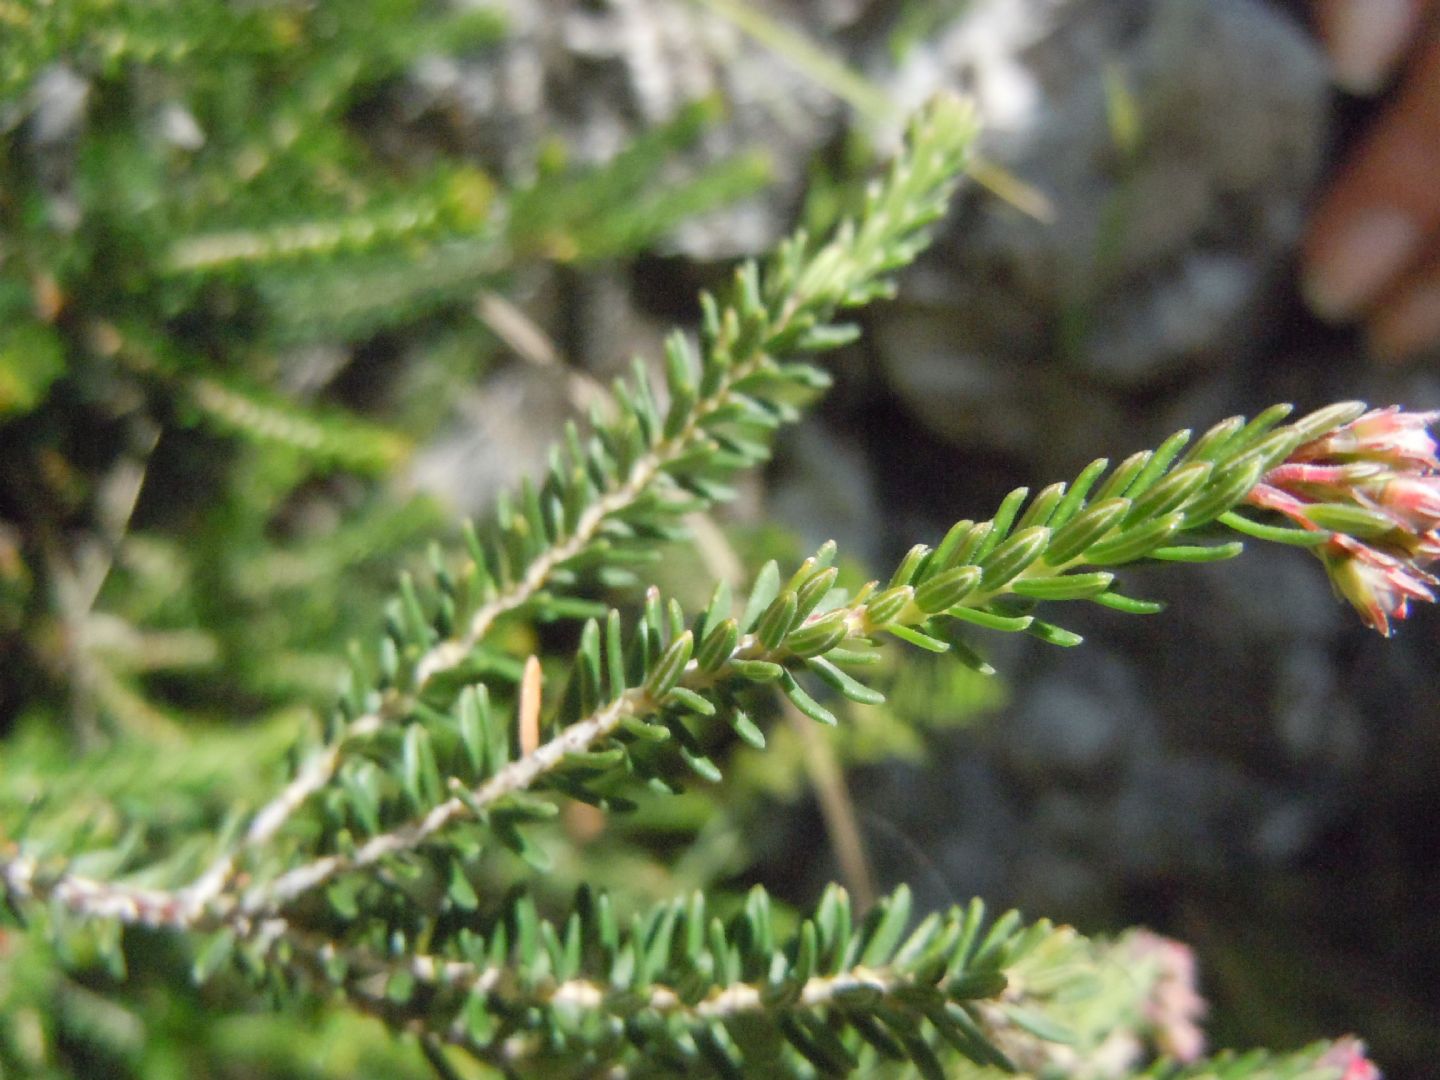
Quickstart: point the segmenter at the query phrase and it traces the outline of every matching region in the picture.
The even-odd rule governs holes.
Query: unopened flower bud
[[[1403,527],[1418,533],[1428,533],[1440,526],[1440,475],[1420,475],[1404,474],[1388,479],[1367,494],[1376,506],[1389,514]]]
[[[1411,413],[1401,410],[1399,406],[1369,411],[1357,419],[1299,448],[1291,460],[1306,461],[1330,457],[1355,457],[1402,466],[1440,469],[1440,461],[1436,457],[1436,445],[1426,429],[1440,416],[1440,412]]]
[[[1335,534],[1320,552],[1337,592],[1357,610],[1366,624],[1387,637],[1392,631],[1391,620],[1399,621],[1408,617],[1408,604],[1411,599],[1433,601],[1435,596],[1427,586],[1436,583],[1436,579],[1413,565],[1342,534]]]

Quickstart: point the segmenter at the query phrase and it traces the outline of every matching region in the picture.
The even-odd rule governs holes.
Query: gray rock
[[[90,93],[90,83],[64,63],[56,63],[45,69],[35,78],[30,95],[30,138],[34,145],[44,147],[68,141],[76,136],[83,121]]]
[[[1129,663],[1092,645],[1084,658],[1050,657],[1044,671],[1017,687],[1020,696],[1013,719],[1003,726],[1000,738],[1005,759],[1019,775],[1041,785],[1108,785],[1139,730],[1154,723]]]
[[[540,479],[547,465],[547,457],[573,407],[564,378],[551,369],[516,363],[496,372],[471,394],[456,404],[456,415],[449,429],[415,454],[402,486],[437,496],[457,514],[486,519],[493,511],[496,497],[503,491],[512,491],[522,478]]]
[[[1276,734],[1289,758],[1299,767],[1329,774],[1355,772],[1365,759],[1368,741],[1363,721],[1355,702],[1343,690],[1330,651],[1313,642],[1302,641],[1285,651],[1275,675],[1275,683],[1269,707],[1275,719]]]
[[[1022,818],[993,767],[968,744],[947,740],[954,753],[946,769],[918,769],[912,765],[893,763],[867,770],[852,789],[859,804],[859,824],[881,887],[910,882],[923,904],[937,908],[978,895],[1004,902],[1012,893],[1009,884],[1011,862],[1022,834]]]
[[[1304,638],[1319,640],[1333,637],[1352,616],[1332,594],[1323,568],[1313,557],[1299,550],[1251,542],[1242,558],[1215,566],[1194,568],[1203,582],[1208,611],[1204,614],[1211,636],[1218,639],[1230,638],[1238,647],[1248,649],[1258,642],[1270,644]]]
[[[1067,922],[1091,923],[1103,917],[1107,895],[1114,883],[1113,877],[1107,877],[1105,865],[1084,854],[1029,847],[1018,854],[1013,872],[1014,892],[1030,910],[1045,911],[1049,917]]]
[[[193,113],[180,102],[172,101],[163,104],[156,111],[152,121],[155,135],[169,145],[184,151],[194,151],[200,149],[206,141],[205,135]]]
[[[933,42],[918,48],[894,81],[899,96],[915,99],[939,85],[960,86],[976,96],[986,128],[981,152],[1041,192],[1053,208],[1053,221],[1037,221],[988,196],[970,196],[923,269],[907,278],[898,309],[878,313],[879,357],[895,392],[934,430],[958,441],[1029,443],[1038,424],[1050,431],[1056,403],[1069,403],[1070,419],[1096,412],[1090,431],[1106,422],[1105,392],[1170,388],[1243,357],[1265,308],[1259,301],[1296,238],[1325,143],[1327,89],[1323,64],[1306,35],[1275,9],[1252,0],[989,0],[976,4]]]
[[[1260,861],[1273,865],[1283,865],[1300,855],[1314,842],[1322,827],[1332,817],[1313,799],[1289,798],[1273,803],[1259,818],[1252,835],[1249,851]]]
[[[50,224],[63,232],[72,232],[80,225],[82,210],[75,189],[76,156],[91,94],[90,82],[65,63],[55,63],[43,70],[33,82],[25,107],[16,118],[28,117],[26,152],[33,157],[36,173],[45,196],[45,212]],[[0,116],[0,132],[9,124]]]
[[[767,500],[773,515],[799,534],[804,548],[810,550],[833,538],[848,557],[859,558],[868,565],[878,565],[885,537],[874,525],[881,518],[874,480],[862,446],[819,425],[806,424],[786,434],[778,456],[778,467]]]
[[[1108,850],[1126,878],[1142,879],[1179,874],[1212,874],[1234,866],[1238,857],[1249,852],[1255,824],[1263,809],[1276,801],[1263,784],[1233,764],[1214,758],[1162,754],[1136,759],[1110,808],[1105,826]]]
[[[765,150],[770,160],[774,181],[765,192],[686,222],[671,240],[676,250],[704,261],[766,250],[790,227],[794,205],[806,182],[811,153],[836,130],[842,110],[834,95],[703,6],[652,0],[545,0],[507,0],[499,5],[508,25],[503,42],[470,58],[431,57],[416,65],[401,105],[411,119],[446,117],[463,149],[516,181],[533,173],[539,153],[559,139],[575,162],[608,161],[640,133],[675,118],[685,105],[718,94],[727,106],[723,119],[706,130],[698,145],[678,167],[688,175],[742,151]],[[818,16],[805,33],[854,21],[856,4],[817,0],[773,15]]]

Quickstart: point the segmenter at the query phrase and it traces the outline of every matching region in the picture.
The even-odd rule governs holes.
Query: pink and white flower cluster
[[[1185,944],[1144,929],[1129,932],[1127,938],[1137,963],[1155,965],[1155,979],[1142,1009],[1157,1050],[1178,1062],[1186,1064],[1199,1060],[1205,1049],[1205,1039],[1200,1023],[1208,1011],[1208,1004],[1198,991],[1197,966],[1193,951]]]
[[[1440,462],[1435,441],[1427,431],[1440,412],[1413,413],[1395,406],[1371,411],[1296,450],[1285,462],[1267,472],[1247,497],[1249,504],[1281,513],[1304,528],[1330,534],[1316,549],[1338,593],[1355,607],[1366,624],[1388,637],[1393,622],[1406,618],[1410,600],[1435,601],[1433,589],[1440,581],[1428,568],[1440,558]]]

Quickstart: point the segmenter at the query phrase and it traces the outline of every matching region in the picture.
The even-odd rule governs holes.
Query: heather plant
[[[674,808],[708,809],[745,761],[766,752],[779,704],[824,727],[883,704],[894,670],[932,653],[988,679],[987,636],[1023,633],[1062,648],[1083,645],[1063,624],[1066,603],[1097,603],[1121,617],[1160,617],[1158,605],[1122,591],[1126,565],[1215,563],[1241,555],[1242,537],[1309,550],[1366,624],[1386,635],[1436,583],[1428,568],[1440,554],[1440,469],[1427,415],[1341,402],[1293,420],[1286,405],[1176,436],[1114,464],[1098,459],[1069,481],[1011,492],[994,511],[911,548],[886,579],[864,580],[830,543],[795,565],[764,562],[737,596],[726,581],[663,593],[651,579],[674,574],[695,517],[730,499],[736,477],[768,460],[774,439],[830,382],[816,358],[855,339],[850,314],[885,297],[923,247],[965,166],[975,124],[962,102],[942,97],[913,120],[905,145],[850,218],[819,242],[799,234],[702,301],[698,334],[673,333],[657,370],[643,363],[555,447],[547,471],[404,571],[388,600],[346,583],[374,553],[400,550],[413,531],[446,534],[439,513],[374,501],[345,529],[288,551],[247,515],[268,497],[302,498],[340,465],[383,476],[404,438],[339,410],[298,405],[260,358],[295,328],[279,298],[228,365],[170,353],[191,315],[233,302],[243,264],[246,296],[284,298],[308,276],[291,261],[315,244],[365,247],[309,268],[324,296],[401,297],[404,303],[336,306],[354,332],[436,311],[513,260],[524,213],[416,214],[406,192],[374,195],[375,220],[338,210],[332,224],[148,234],[119,297],[76,292],[91,268],[22,269],[29,288],[75,298],[35,315],[7,345],[9,439],[42,462],[75,458],[79,435],[62,425],[120,384],[136,393],[118,428],[142,453],[188,422],[244,432],[209,526],[224,537],[227,574],[184,583],[179,610],[157,585],[182,543],[130,543],[82,481],[69,517],[47,528],[18,496],[5,541],[5,632],[29,650],[31,714],[10,732],[0,786],[0,883],[9,922],[0,939],[0,1069],[38,1075],[219,1073],[250,1052],[243,1070],[305,1074],[304,1056],[352,1039],[352,1071],[414,1070],[413,1046],[438,1076],[1029,1076],[1360,1080],[1376,1073],[1352,1037],[1289,1052],[1206,1053],[1191,956],[1184,946],[1139,929],[1108,940],[972,903],[921,913],[904,887],[866,907],[833,885],[806,911],[724,885],[720,859],[681,868],[705,840]],[[285,573],[373,634],[350,652],[321,723],[310,724],[296,637],[230,628],[231,603],[293,605]],[[551,179],[575,197],[533,204],[548,238],[596,192],[631,198],[665,150],[663,137],[610,172]],[[683,835],[679,851],[650,850],[629,820]],[[62,529],[86,515],[112,531],[67,548]],[[157,1057],[145,1045],[189,1032],[202,1051]],[[98,631],[137,628],[128,669]],[[52,729],[72,706],[93,716],[59,738]],[[157,654],[195,677],[156,679]],[[408,283],[395,229],[422,270]],[[399,1047],[345,1017],[377,1019]],[[278,29],[257,66],[290,47]],[[607,843],[586,840],[597,819],[615,830]]]

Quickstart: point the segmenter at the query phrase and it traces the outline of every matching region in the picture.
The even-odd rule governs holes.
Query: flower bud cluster
[[[1406,618],[1410,600],[1435,601],[1433,589],[1440,581],[1428,568],[1440,557],[1440,461],[1428,429],[1440,412],[1414,413],[1393,406],[1372,411],[1296,449],[1286,461],[1267,472],[1247,497],[1249,504],[1281,513],[1305,529],[1328,534],[1316,548],[1337,592],[1356,608],[1365,624],[1388,637],[1393,622]]]

